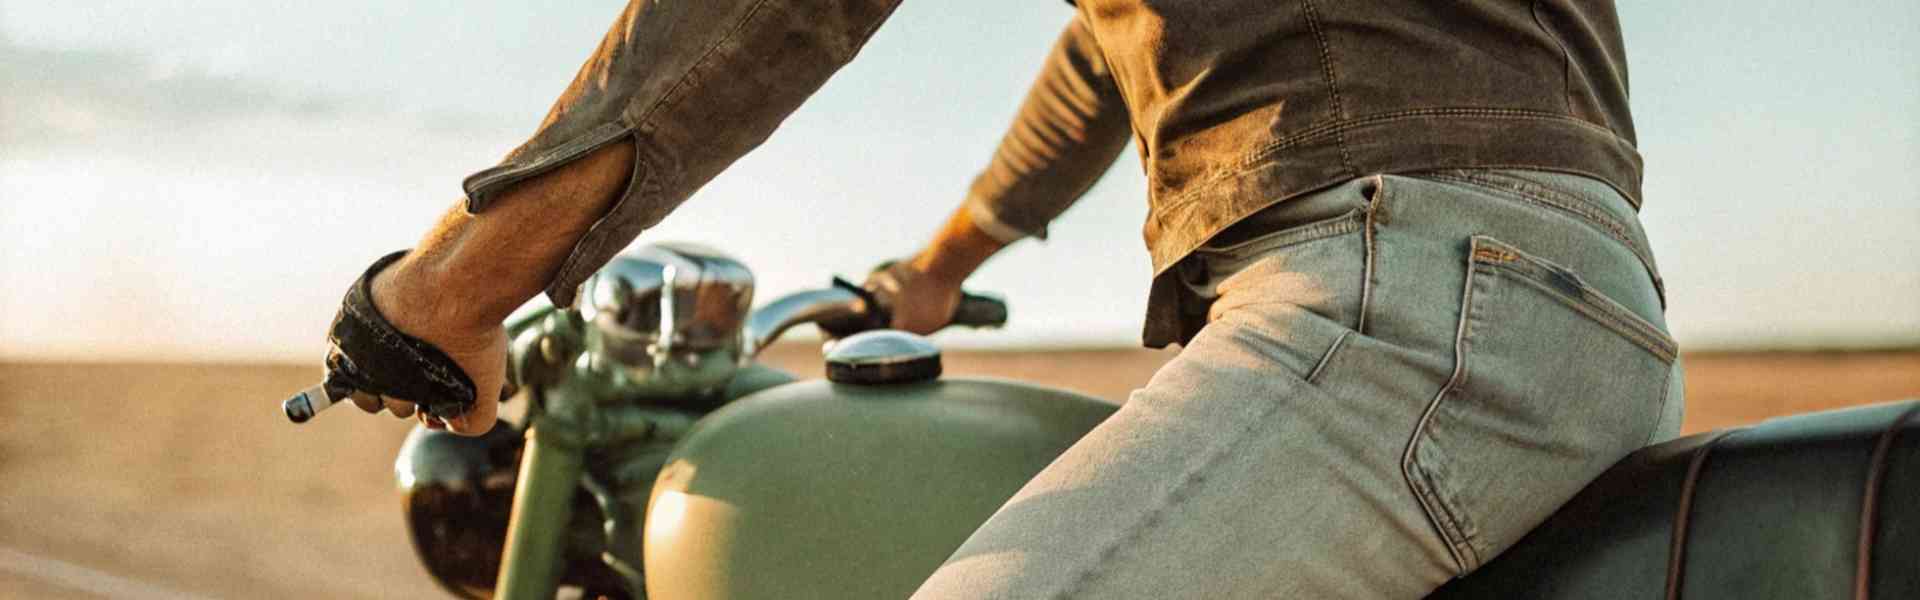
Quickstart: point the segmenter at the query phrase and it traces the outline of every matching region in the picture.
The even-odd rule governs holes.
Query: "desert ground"
[[[313,366],[232,365],[0,364],[0,598],[393,598],[444,597],[413,556],[392,486],[392,459],[410,424],[342,408],[298,428],[285,422],[277,403],[318,376]],[[1689,354],[1687,433],[1737,425],[1782,415],[1920,396],[1920,351],[1916,352]],[[1142,350],[1116,349],[1037,352],[955,352],[946,360],[949,375],[992,375],[1045,383],[1120,401],[1172,354]],[[785,346],[773,351],[770,362],[803,374],[819,375],[818,354],[809,346]]]

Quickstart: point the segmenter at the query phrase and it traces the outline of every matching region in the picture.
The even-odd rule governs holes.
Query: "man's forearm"
[[[1107,171],[1130,138],[1131,130],[1124,102],[1084,17],[1077,16],[1064,29],[990,161],[972,183],[967,200],[976,224],[1005,243],[1026,235],[1044,237],[1045,226],[1077,200]]]
[[[1105,172],[1125,145],[1131,131],[1119,93],[1084,20],[1077,16],[1064,30],[990,162],[975,179],[966,202],[954,212],[910,266],[949,284],[963,281],[998,250],[1024,236],[1041,234],[1046,224],[1073,203]]]
[[[376,297],[383,311],[416,319],[428,319],[439,326],[460,329],[497,326],[512,311],[545,288],[577,242],[594,223],[603,217],[627,185],[635,150],[629,142],[610,144],[549,172],[518,183],[502,192],[491,209],[481,214],[468,213],[462,203],[451,207],[403,260],[383,271],[375,280]]]
[[[497,165],[466,178],[467,212],[486,216],[507,203],[508,191],[580,159],[582,153],[614,143],[632,143],[632,185],[623,196],[574,214],[595,213],[584,231],[570,231],[570,251],[554,269],[545,269],[547,294],[558,304],[571,304],[579,284],[723,169],[766,139],[778,124],[855,54],[900,0],[703,0],[692,2],[631,0],[533,136]],[[541,237],[558,237],[547,223],[538,223]]]
[[[925,248],[913,257],[911,266],[921,272],[944,281],[956,283],[963,281],[993,255],[1007,244],[982,230],[973,220],[970,210],[964,206],[954,212],[936,233]]]

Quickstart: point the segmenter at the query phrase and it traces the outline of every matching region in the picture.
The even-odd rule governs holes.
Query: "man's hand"
[[[892,314],[890,327],[924,335],[929,334],[949,324],[960,298],[962,281],[927,272],[916,266],[919,260],[907,260],[892,263],[871,273],[863,286],[875,293]]]
[[[607,145],[573,161],[504,190],[485,214],[471,214],[457,201],[410,253],[373,276],[371,302],[395,329],[438,347],[466,373],[475,387],[475,404],[467,413],[445,425],[456,434],[481,435],[494,425],[505,375],[507,338],[501,321],[548,284],[577,241],[624,191],[635,155],[634,145],[624,141]],[[352,401],[369,412],[387,410],[400,417],[418,416],[431,427],[438,426],[404,398],[382,398],[357,392]]]
[[[953,213],[924,249],[909,259],[890,264],[870,275],[864,287],[874,292],[892,312],[891,327],[923,335],[931,333],[949,324],[960,299],[962,283],[984,262],[1008,243],[986,233],[974,222],[970,208],[963,205]]]
[[[395,329],[437,346],[466,373],[474,385],[475,403],[467,412],[443,423],[448,430],[464,435],[481,435],[495,424],[505,381],[507,338],[500,321],[471,321],[463,319],[461,312],[438,308],[447,298],[429,287],[428,277],[418,265],[403,258],[376,275],[372,282],[372,301]],[[429,428],[441,428],[443,424],[418,410],[412,399],[382,397],[360,392],[351,396],[355,405],[372,414],[384,409],[401,418],[415,416]]]

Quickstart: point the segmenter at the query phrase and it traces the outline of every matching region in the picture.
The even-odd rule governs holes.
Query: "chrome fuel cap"
[[[891,384],[921,382],[937,378],[942,372],[941,356],[938,347],[922,336],[903,331],[890,329],[862,332],[834,342],[826,352],[827,378],[836,383],[859,384]]]

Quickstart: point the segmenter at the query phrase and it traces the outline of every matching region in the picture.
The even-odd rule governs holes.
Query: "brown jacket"
[[[1082,0],[1009,132],[966,200],[983,223],[999,236],[1037,235],[1103,173],[1129,138],[1135,140],[1149,184],[1150,213],[1143,232],[1157,277],[1213,235],[1266,206],[1355,177],[1440,168],[1524,168],[1580,174],[1606,182],[1639,206],[1642,168],[1628,108],[1625,55],[1615,9],[1605,0],[1379,0]],[[899,0],[633,0],[533,138],[498,165],[466,179],[469,209],[479,213],[502,187],[619,139],[634,138],[638,152],[630,190],[580,242],[547,291],[556,304],[569,305],[580,282],[738,157],[755,146],[860,48]],[[1175,334],[1149,320],[1146,342],[1164,346]]]

